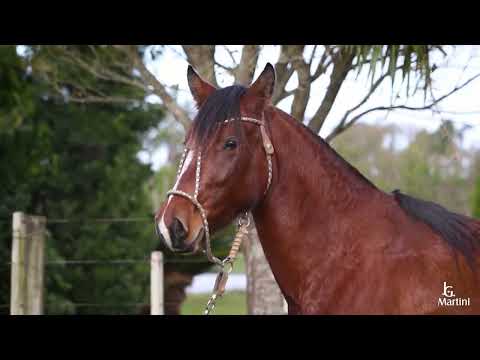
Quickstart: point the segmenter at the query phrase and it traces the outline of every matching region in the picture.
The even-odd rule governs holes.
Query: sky
[[[462,146],[467,149],[474,147],[480,148],[480,79],[478,78],[461,90],[436,106],[435,111],[429,110],[421,111],[397,110],[390,112],[374,112],[365,116],[360,122],[372,124],[394,124],[409,132],[417,129],[436,130],[443,120],[450,119],[459,127],[466,125],[472,126],[465,134]],[[448,56],[445,57],[439,53],[431,59],[439,66],[432,76],[434,86],[433,93],[438,97],[448,92],[471,77],[480,72],[480,46],[449,46],[447,50]],[[178,101],[193,114],[195,110],[186,79],[187,62],[180,45],[167,47],[162,55],[153,61],[147,61],[147,66],[160,81],[169,86],[178,86]],[[368,88],[367,71],[362,71],[359,76],[353,72],[349,74],[343,85],[320,133],[324,137],[329,133],[346,111],[357,104],[365,95]],[[390,105],[392,93],[391,83],[387,79],[377,90],[368,101],[353,114],[359,113],[372,107]],[[314,114],[322,99],[329,81],[328,76],[322,76],[312,84],[309,104],[306,110],[306,119]],[[279,53],[279,46],[264,46],[260,55],[254,78],[262,71],[267,62],[276,63]],[[392,92],[400,94],[395,104],[406,104],[410,106],[424,106],[423,92],[419,92],[414,96],[407,99],[404,95],[404,87],[399,81]],[[216,61],[228,66],[233,64],[228,52],[219,46],[216,53]],[[154,169],[158,169],[166,160],[166,153],[161,147],[152,158]],[[220,86],[224,87],[233,84],[233,78],[224,71],[219,71],[216,76]],[[292,96],[276,105],[283,110],[290,113]],[[242,46],[228,46],[234,52],[234,57],[239,61]],[[296,86],[297,77],[293,77],[287,85],[287,90]],[[404,142],[396,145],[401,148],[407,144],[406,136]],[[306,55],[312,50],[313,46],[307,46]],[[159,101],[153,95],[149,101]]]

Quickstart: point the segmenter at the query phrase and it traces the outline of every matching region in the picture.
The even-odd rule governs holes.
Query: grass
[[[246,293],[242,291],[232,291],[230,292],[226,292],[221,298],[217,300],[216,306],[211,315],[247,315]],[[210,295],[209,293],[207,294],[192,294],[188,295],[182,307],[181,312],[182,315],[202,315]]]
[[[245,261],[243,253],[239,253],[236,258],[234,263],[232,273],[246,273],[246,268]]]
[[[211,314],[214,315],[246,315],[247,313],[246,293],[243,291],[227,291],[219,300],[218,298],[215,308]],[[181,315],[202,315],[207,302],[211,295],[209,292],[204,294],[189,294],[183,304],[181,311]],[[245,260],[243,254],[239,253],[234,263],[232,273],[245,273],[246,269]]]

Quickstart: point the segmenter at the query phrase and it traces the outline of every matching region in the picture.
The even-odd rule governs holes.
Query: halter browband
[[[197,157],[196,165],[195,186],[194,194],[192,195],[180,190],[176,190],[172,189],[167,192],[167,198],[171,195],[175,195],[183,197],[191,201],[194,206],[198,209],[202,219],[203,227],[205,232],[206,246],[205,252],[208,259],[210,261],[221,266],[223,265],[226,259],[223,261],[213,255],[211,248],[209,227],[207,219],[206,211],[197,199],[199,191],[200,183],[201,157],[201,150]],[[264,149],[266,154],[268,166],[268,175],[267,186],[264,195],[267,193],[271,184],[272,176],[272,156],[274,152],[274,148],[268,135],[265,129],[264,122],[250,117],[240,117],[241,121],[249,122],[260,126],[262,141]],[[177,180],[180,175],[183,167],[188,149],[185,148],[180,162],[177,174]],[[226,123],[230,122],[236,119],[228,119],[223,122]]]

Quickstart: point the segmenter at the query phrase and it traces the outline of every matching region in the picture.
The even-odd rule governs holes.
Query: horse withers
[[[411,197],[398,191],[390,194],[380,190],[340,156],[322,139],[301,123],[272,105],[270,100],[275,85],[275,71],[269,63],[260,76],[249,88],[238,85],[218,89],[200,78],[193,68],[188,69],[189,86],[199,110],[185,140],[186,149],[176,183],[155,217],[156,226],[165,243],[174,251],[187,253],[199,251],[207,247],[205,234],[222,228],[247,211],[252,213],[262,246],[273,273],[287,301],[290,314],[480,314],[480,283],[478,278],[480,237],[480,221],[453,213],[436,204]]]

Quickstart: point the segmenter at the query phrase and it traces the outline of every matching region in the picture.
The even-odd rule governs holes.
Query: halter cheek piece
[[[230,262],[235,257],[240,245],[241,237],[236,237],[228,257],[222,261],[213,255],[211,248],[209,227],[207,219],[207,215],[205,210],[198,200],[198,196],[200,184],[201,162],[201,152],[199,152],[197,157],[196,164],[195,187],[194,194],[192,195],[180,190],[171,190],[167,192],[167,197],[171,195],[175,195],[183,197],[191,201],[194,206],[198,209],[201,217],[205,234],[206,246],[205,252],[208,260],[223,267],[228,262]],[[265,129],[264,122],[250,117],[240,117],[241,121],[249,122],[260,126],[260,130],[264,149],[266,154],[268,166],[268,175],[267,186],[264,195],[267,193],[271,184],[272,176],[272,156],[274,152],[274,148],[269,137]],[[179,177],[185,160],[188,149],[186,147],[182,155],[182,156],[177,174],[177,178]],[[225,124],[234,120],[235,119],[228,119],[224,121]],[[239,226],[246,225],[243,223],[240,219]]]

